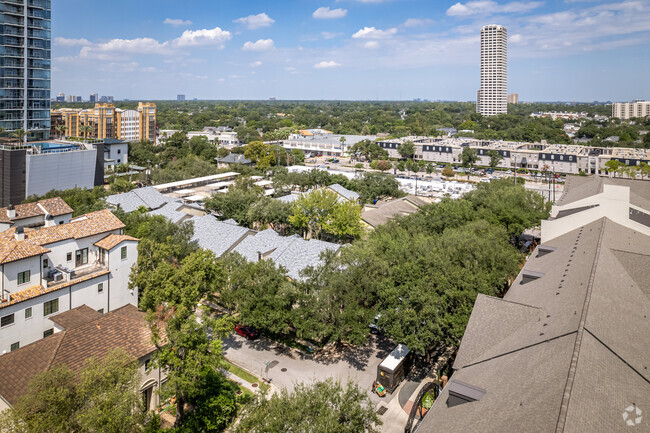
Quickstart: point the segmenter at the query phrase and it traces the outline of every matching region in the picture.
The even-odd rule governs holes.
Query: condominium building
[[[476,112],[485,116],[489,116],[507,113],[508,94],[507,93],[507,32],[506,28],[500,25],[486,25],[481,30],[481,81],[480,88],[477,93],[477,99]]]
[[[123,234],[124,224],[106,209],[66,220],[45,216],[45,227],[32,229],[16,225],[0,233],[0,277],[2,281],[0,292],[0,355],[59,332],[58,324],[50,319],[53,315],[85,305],[101,313],[112,311],[128,304],[137,305],[137,289],[130,289],[128,284],[130,269],[137,259],[137,239]],[[9,219],[14,210],[7,208],[0,210]],[[69,219],[70,211],[61,215]]]
[[[51,54],[51,0],[0,0],[0,48],[2,52],[0,59],[0,127],[10,131],[20,129],[28,132],[26,140],[40,140],[49,138],[50,126],[50,84]]]
[[[66,136],[85,137],[99,139],[116,139],[130,142],[137,141],[151,141],[155,143],[156,137],[156,117],[157,111],[155,103],[147,103],[139,102],[137,109],[119,109],[112,103],[96,103],[94,109],[77,109],[63,108],[52,112],[52,118],[61,118],[60,122],[66,126]],[[91,127],[90,132],[84,133],[81,127],[86,125]]]
[[[640,100],[636,100],[632,102],[622,103],[612,103],[612,117],[623,119],[629,119],[634,117],[638,117],[640,118],[650,116],[650,101]]]
[[[611,160],[616,160],[628,166],[636,166],[642,163],[650,163],[650,149],[589,147],[578,145],[515,142],[464,138],[404,137],[404,138],[387,140],[376,142],[380,147],[388,151],[390,158],[399,158],[399,146],[406,141],[412,141],[415,146],[414,159],[429,162],[452,164],[460,164],[463,149],[469,147],[476,150],[479,159],[476,165],[489,167],[492,151],[496,151],[501,157],[496,167],[512,169],[525,169],[537,171],[550,171],[567,174],[578,174],[582,172],[592,174],[599,174],[606,171],[606,163]]]
[[[507,101],[508,104],[518,104],[519,102],[519,94],[517,93],[511,93],[513,94],[508,94]]]

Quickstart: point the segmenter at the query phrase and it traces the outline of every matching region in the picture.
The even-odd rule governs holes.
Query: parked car
[[[236,325],[235,328],[235,332],[241,336],[247,338],[245,339],[249,339],[253,340],[259,337],[259,333],[256,328],[249,326],[240,325]]]

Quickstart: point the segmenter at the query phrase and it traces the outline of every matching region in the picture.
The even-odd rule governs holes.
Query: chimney
[[[48,214],[45,215],[45,227],[51,227],[55,226],[55,223],[54,219],[52,215],[48,213]]]
[[[258,259],[258,261],[261,261],[262,259],[262,253],[261,251],[257,251]]]
[[[10,219],[14,219],[16,215],[16,213],[15,208],[13,204],[10,204],[7,209],[7,217]]]
[[[20,227],[17,227],[15,231],[15,238],[17,241],[21,241],[25,239],[25,236],[24,229],[21,225]]]

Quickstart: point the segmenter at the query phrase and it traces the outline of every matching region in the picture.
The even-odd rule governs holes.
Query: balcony
[[[42,282],[44,287],[49,288],[73,285],[104,274],[110,272],[106,266],[99,264],[89,264],[74,269],[70,269],[63,266],[58,266],[55,268],[50,270],[43,278]]]

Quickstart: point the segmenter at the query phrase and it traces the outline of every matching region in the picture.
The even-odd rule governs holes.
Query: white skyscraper
[[[507,113],[507,29],[500,25],[486,25],[481,30],[481,83],[480,88],[477,93],[477,100],[476,111],[485,116],[489,116]]]

